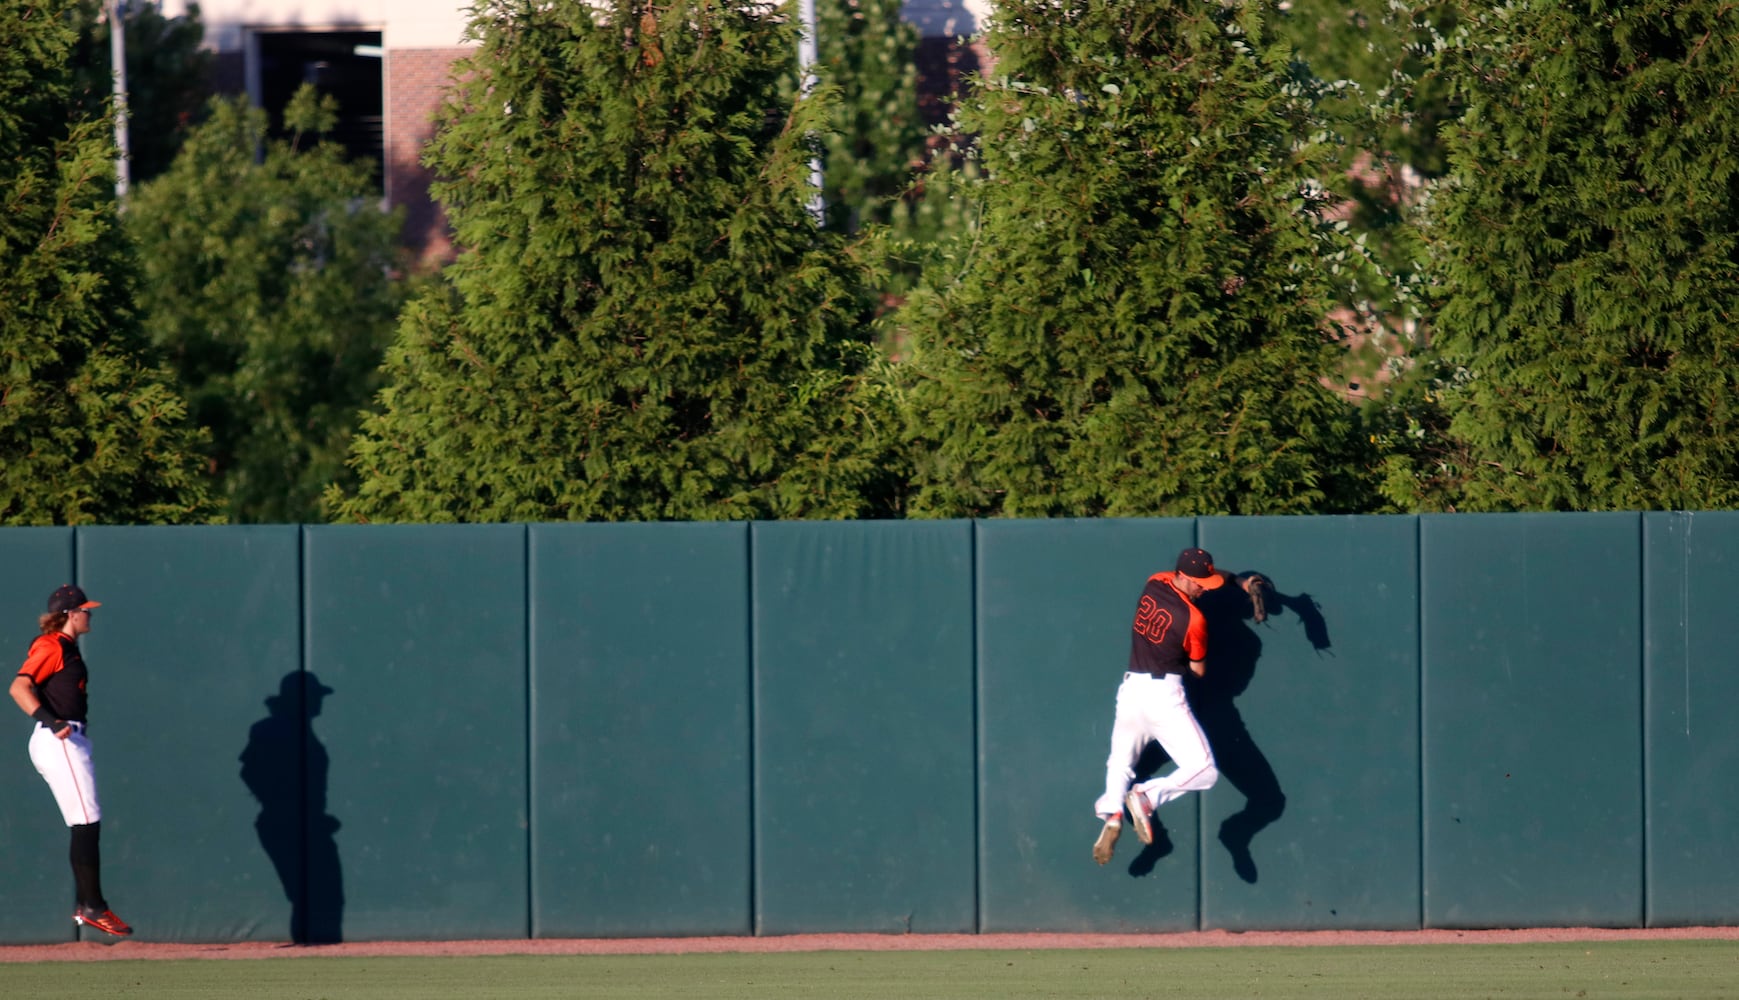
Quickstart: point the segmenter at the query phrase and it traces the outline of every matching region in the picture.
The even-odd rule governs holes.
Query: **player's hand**
[[[55,717],[45,704],[40,704],[29,714],[47,728],[59,739],[67,739],[71,732],[71,723]]]
[[[1241,585],[1249,597],[1253,620],[1257,623],[1263,623],[1268,617],[1266,605],[1267,601],[1267,593],[1273,585],[1260,573],[1250,573],[1239,580]]]

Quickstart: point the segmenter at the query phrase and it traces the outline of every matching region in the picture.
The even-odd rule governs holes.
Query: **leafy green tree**
[[[1736,400],[1739,297],[1739,129],[1739,9],[1728,3],[1670,0],[1591,6],[1550,0],[1519,0],[1494,9],[1474,9],[1442,58],[1441,73],[1468,110],[1446,136],[1450,173],[1430,197],[1426,221],[1438,346],[1449,376],[1442,381],[1448,433],[1431,441],[1411,475],[1391,477],[1390,495],[1423,509],[1488,510],[1728,509],[1739,502],[1739,409]]]
[[[362,485],[336,501],[347,519],[409,521],[623,520],[848,517],[885,512],[896,487],[877,450],[878,428],[892,427],[887,386],[869,376],[877,359],[862,330],[867,308],[864,269],[838,236],[820,231],[808,211],[810,164],[830,111],[823,101],[782,99],[796,65],[796,24],[787,10],[730,0],[616,1],[599,7],[490,0],[476,9],[469,31],[479,48],[462,63],[427,158],[462,251],[436,288],[409,303],[386,361],[388,383],[351,451]]]
[[[1457,114],[1457,106],[1436,77],[1424,73],[1433,40],[1452,32],[1457,21],[1458,0],[1415,0],[1406,4],[1380,0],[1291,0],[1273,26],[1279,39],[1293,46],[1320,79],[1353,83],[1353,88],[1336,91],[1324,110],[1336,115],[1349,133],[1344,167],[1359,170],[1368,184],[1379,178],[1384,186],[1403,182],[1391,173],[1404,168],[1425,179],[1442,175],[1446,165],[1439,140],[1440,126]]]
[[[832,118],[832,130],[824,137],[823,182],[827,224],[833,231],[861,237],[859,250],[879,277],[879,312],[884,315],[898,306],[947,238],[966,226],[965,202],[955,196],[962,186],[953,148],[944,135],[932,135],[920,109],[917,78],[918,29],[902,18],[903,0],[817,0],[818,79],[840,92]],[[897,342],[883,348],[898,351]]]
[[[1000,74],[960,110],[964,127],[981,137],[983,222],[929,278],[903,313],[915,354],[908,370],[917,481],[912,509],[926,515],[1066,516],[1324,512],[1363,509],[1371,458],[1353,408],[1323,384],[1340,360],[1339,331],[1326,317],[1347,288],[1360,247],[1322,214],[1329,198],[1316,180],[1333,158],[1317,108],[1322,90],[1268,31],[1269,2],[1231,3],[1013,0],[999,4],[987,37]]]
[[[169,172],[139,187],[124,222],[141,247],[145,281],[139,294],[148,332],[176,366],[196,418],[213,433],[213,467],[233,521],[295,523],[322,520],[321,495],[328,484],[352,482],[346,462],[351,435],[381,381],[377,372],[409,283],[401,276],[398,245],[403,212],[381,210],[369,162],[348,162],[340,145],[312,140],[336,122],[336,106],[305,84],[284,112],[289,138],[269,141],[267,115],[242,99],[213,101],[210,119],[193,131]]]
[[[69,117],[68,55],[77,37],[64,3],[0,3],[0,304],[0,516],[0,523],[19,525],[203,522],[217,514],[202,473],[199,434],[185,421],[186,409],[169,373],[157,360],[133,310],[134,262],[130,245],[115,230],[113,146],[109,121]]]
[[[918,170],[925,165],[927,129],[919,114],[915,56],[918,40],[916,28],[901,18],[902,0],[817,0],[817,77],[839,90],[832,131],[826,136],[824,186],[830,227],[849,233],[873,222],[909,230],[914,217],[907,198]]]
[[[128,0],[123,15],[127,88],[129,175],[134,184],[154,177],[167,170],[190,130],[203,116],[211,91],[213,55],[202,46],[204,31],[199,4],[189,2],[183,15],[164,17],[162,4],[151,0]],[[103,0],[77,0],[70,11],[80,36],[72,52],[73,96],[77,113],[87,118],[104,114],[113,95],[111,37]]]
[[[1418,263],[1424,255],[1412,217],[1427,183],[1444,172],[1445,163],[1439,137],[1442,125],[1460,111],[1437,77],[1424,71],[1435,44],[1456,24],[1457,0],[1417,0],[1411,4],[1386,0],[1292,0],[1274,24],[1279,37],[1295,48],[1317,77],[1338,82],[1322,109],[1341,137],[1333,167],[1321,179],[1343,202],[1338,211],[1382,266],[1364,275],[1363,288],[1375,322],[1359,333],[1357,349],[1349,355],[1345,377],[1382,404],[1407,409],[1406,402],[1386,399],[1393,387],[1405,392],[1420,376],[1414,364],[1428,362],[1427,333],[1417,296]]]

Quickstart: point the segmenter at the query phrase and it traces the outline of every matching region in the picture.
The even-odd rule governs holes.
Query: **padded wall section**
[[[1158,819],[1168,835],[1145,848],[1128,827],[1109,865],[1094,865],[1090,850],[1101,826],[1093,804],[1103,788],[1117,690],[1129,660],[1131,623],[1143,585],[1152,572],[1173,567],[1178,550],[1194,544],[1194,520],[1040,520],[988,520],[977,523],[977,600],[979,721],[981,918],[983,931],[1172,931],[1197,929],[1198,797],[1191,795],[1165,807]]]
[[[531,527],[534,935],[539,937],[751,934],[749,718],[748,524],[539,524]]]
[[[1203,925],[1233,930],[1415,927],[1420,919],[1417,520],[1412,517],[1245,517],[1201,519],[1198,536],[1221,570],[1261,573],[1274,583],[1267,622],[1256,624],[1245,591],[1227,586],[1206,595],[1198,602],[1209,621],[1209,656],[1205,677],[1191,687],[1192,706],[1215,752],[1221,780],[1204,795]]]
[[[305,729],[300,691],[299,530],[296,526],[110,528],[79,529],[80,576],[89,597],[102,602],[82,643],[91,672],[92,739],[104,812],[102,843],[104,888],[116,911],[150,939],[190,941],[289,940],[302,885],[302,735]]]
[[[306,527],[305,532],[307,669],[329,688],[312,723],[309,772],[310,907],[327,929],[346,940],[512,938],[529,936],[526,528],[519,526]]]
[[[0,880],[8,906],[0,907],[0,944],[55,943],[73,940],[77,933],[70,919],[73,881],[67,858],[70,837],[51,793],[31,763],[27,745],[35,724],[8,697],[0,708],[0,803]],[[38,631],[38,617],[45,612],[47,598],[58,586],[74,581],[74,530],[69,528],[9,527],[0,532],[0,595],[5,681],[10,685]]]
[[[1733,595],[1739,594],[1739,513],[1644,514],[1646,622],[1648,925],[1665,926],[1733,923],[1739,892],[1739,744],[1739,725],[1734,724],[1732,707],[1739,704],[1739,675],[1732,643]]]
[[[1423,659],[1425,924],[1432,927],[1635,926],[1642,921],[1642,670],[1641,517],[1635,514],[1553,514],[1549,515],[1436,515],[1421,517]]]
[[[971,522],[759,522],[752,527],[754,661],[756,930],[765,934],[837,931],[884,932],[968,932],[975,929]]]

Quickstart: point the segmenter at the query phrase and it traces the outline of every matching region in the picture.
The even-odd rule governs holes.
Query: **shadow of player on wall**
[[[343,885],[335,835],[341,823],[326,811],[329,757],[312,729],[311,720],[320,714],[325,696],[334,692],[311,673],[296,671],[282,677],[278,694],[264,699],[269,713],[250,728],[248,743],[240,755],[241,777],[262,808],[255,822],[261,845],[272,862],[291,906],[291,940],[308,945],[342,941]]]
[[[1261,577],[1262,600],[1256,603],[1242,586],[1228,585],[1202,595],[1196,602],[1207,622],[1210,649],[1203,678],[1187,678],[1191,708],[1208,739],[1223,780],[1245,797],[1244,807],[1223,820],[1217,836],[1231,856],[1235,873],[1246,883],[1256,883],[1259,871],[1251,847],[1257,834],[1282,816],[1287,800],[1271,764],[1249,730],[1235,702],[1252,683],[1262,651],[1262,640],[1253,627],[1264,618],[1290,613],[1298,618],[1312,647],[1322,653],[1330,648],[1326,625],[1315,602],[1306,594],[1292,596],[1279,593],[1265,575]],[[1238,576],[1240,584],[1259,574],[1247,573]]]

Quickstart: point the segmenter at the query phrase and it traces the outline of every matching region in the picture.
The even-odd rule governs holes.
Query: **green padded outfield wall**
[[[13,528],[0,533],[16,665],[50,589],[72,580],[102,602],[91,637],[93,728],[105,806],[105,883],[143,940],[426,939],[762,933],[1739,924],[1739,732],[1725,717],[1739,693],[1726,601],[1739,583],[1739,514],[1621,514],[610,525]],[[1111,866],[1091,863],[1092,815],[1140,581],[1198,540],[1228,569],[1266,572],[1281,593],[1272,620],[1217,629],[1209,669],[1233,681],[1223,704],[1197,701],[1226,773],[1218,787],[1162,810],[1169,850],[1143,855],[1129,833]],[[72,941],[66,828],[26,754],[31,723],[14,709],[0,781],[0,943]]]
[[[1647,813],[1648,926],[1727,924],[1739,922],[1739,750],[1739,728],[1733,710],[1739,703],[1739,660],[1732,637],[1735,595],[1739,595],[1739,513],[1644,514],[1644,584],[1646,637]]]
[[[1111,863],[1101,868],[1092,862],[1090,847],[1099,829],[1093,802],[1102,791],[1117,689],[1128,663],[1131,619],[1146,579],[1155,571],[1171,568],[1180,549],[1195,544],[1195,520],[990,520],[977,523],[977,626],[980,786],[979,864],[982,931],[999,932],[1050,930],[1164,932],[1198,928],[1198,796],[1187,796],[1167,806],[1158,819],[1168,835],[1145,850],[1128,828]]]
[[[1367,929],[1416,926],[1420,912],[1418,540],[1416,519],[1387,517],[1230,517],[1200,519],[1199,539],[1222,570],[1263,573],[1276,587],[1268,620],[1260,625],[1231,613],[1222,595],[1207,595],[1200,604],[1210,623],[1209,658],[1205,678],[1191,688],[1192,707],[1214,750],[1222,778],[1203,796],[1202,925],[1210,929]]]
[[[72,921],[73,882],[68,862],[69,835],[52,795],[31,764],[27,745],[35,724],[7,697],[0,710],[0,822],[0,883],[7,906],[0,908],[0,944],[58,943],[74,940],[77,932]],[[38,620],[52,591],[64,583],[77,582],[74,570],[75,532],[71,528],[23,527],[0,530],[0,603],[6,684],[16,674],[38,632]]]
[[[321,939],[337,931],[344,940],[518,938],[530,935],[529,877],[527,629],[529,620],[525,526],[334,526],[304,528],[305,668],[327,689],[311,730],[330,764],[324,783],[310,766],[308,833],[310,917]]]
[[[1424,734],[1424,924],[1429,927],[1638,926],[1643,918],[1643,822],[1641,517],[1633,514],[1433,515],[1420,517]]]
[[[747,523],[534,525],[530,528],[533,718],[532,779],[534,934],[540,938],[752,934],[751,898],[750,675]]]
[[[1419,920],[1419,776],[1416,522],[1410,518],[1227,518],[1192,520],[989,521],[978,524],[978,608],[983,795],[981,841],[984,929],[1165,930],[1410,926]],[[1264,572],[1279,588],[1269,621],[1259,626],[1242,615],[1243,602],[1202,602],[1211,624],[1207,677],[1190,688],[1196,713],[1213,743],[1223,778],[1206,796],[1188,796],[1158,814],[1167,835],[1146,849],[1127,833],[1112,864],[1099,870],[1086,859],[1097,825],[1090,806],[1101,785],[1116,688],[1127,660],[1129,622],[1140,587],[1150,573],[1171,567],[1178,549],[1200,542],[1225,570]]]
[[[301,745],[296,741],[303,709],[294,686],[300,671],[299,528],[279,526],[218,530],[190,527],[100,527],[79,529],[79,576],[102,607],[93,614],[93,631],[81,641],[91,670],[92,738],[104,815],[102,841],[104,888],[116,911],[154,940],[290,940],[294,899],[303,892],[299,848]],[[244,775],[243,756],[254,762]]]
[[[751,538],[755,688],[752,717],[754,727],[756,932],[766,934],[809,932],[969,932],[976,929],[975,797],[972,618],[972,522],[782,522],[753,524]]]

